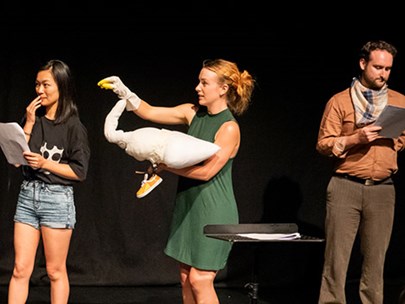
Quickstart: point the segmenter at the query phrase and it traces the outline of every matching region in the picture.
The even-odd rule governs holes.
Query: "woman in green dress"
[[[221,59],[204,61],[199,76],[199,82],[195,89],[198,95],[198,105],[191,103],[185,103],[172,107],[155,107],[141,99],[127,88],[117,76],[106,77],[97,84],[102,88],[113,90],[119,97],[127,102],[126,109],[133,112],[141,118],[157,123],[169,125],[184,124],[188,126],[188,134],[219,145],[220,150],[210,158],[197,165],[179,169],[171,168],[164,164],[158,164],[157,172],[164,170],[179,175],[179,181],[170,233],[165,250],[166,254],[179,262],[183,304],[209,303],[214,304],[219,302],[214,286],[214,280],[219,270],[225,267],[233,243],[206,237],[203,231],[204,226],[208,224],[238,224],[239,218],[232,182],[232,165],[240,145],[240,128],[234,116],[243,114],[248,108],[255,83],[253,77],[245,70],[241,72],[235,63]]]

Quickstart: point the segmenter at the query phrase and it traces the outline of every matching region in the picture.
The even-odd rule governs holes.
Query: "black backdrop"
[[[106,142],[103,133],[104,119],[117,100],[112,92],[99,89],[96,83],[106,76],[117,75],[142,98],[156,105],[172,105],[196,100],[195,88],[202,61],[208,58],[224,58],[237,62],[241,69],[247,69],[258,80],[252,106],[244,116],[238,118],[242,133],[242,145],[234,167],[234,183],[241,223],[297,222],[302,233],[322,237],[325,204],[324,194],[331,170],[331,163],[315,151],[318,128],[324,105],[332,94],[347,87],[356,74],[358,49],[369,39],[385,39],[398,46],[399,52],[390,80],[390,87],[405,94],[405,51],[401,29],[391,22],[380,23],[373,19],[360,24],[358,15],[344,7],[324,9],[322,13],[315,13],[310,6],[271,9],[251,1],[241,4],[231,1],[205,1],[195,5],[170,3],[131,4],[111,3],[107,5],[82,3],[79,7],[71,3],[57,7],[35,2],[35,10],[17,2],[2,4],[0,62],[0,122],[19,121],[27,104],[35,97],[34,84],[37,67],[50,58],[60,58],[70,65],[75,76],[79,95],[78,104],[82,120],[88,129],[92,153],[87,181],[76,186],[77,225],[73,235],[68,263],[72,285],[120,285],[125,286],[177,284],[177,264],[163,254],[172,213],[177,177],[163,172],[163,183],[144,199],[137,199],[135,194],[143,177],[134,173],[148,166],[132,158],[117,146]],[[237,284],[251,277],[252,265],[259,261],[260,274],[271,284],[290,284],[297,281],[316,282],[320,279],[323,245],[275,244],[259,250],[253,246],[235,245],[226,269],[219,274],[218,283]],[[5,157],[0,156],[0,284],[8,284],[13,264],[13,215],[21,178],[20,171],[7,163]],[[386,279],[404,279],[404,265],[401,260],[405,253],[401,243],[404,236],[404,175],[401,170],[396,176],[397,194],[397,209],[393,235],[387,258]],[[127,131],[152,124],[141,120],[131,113],[124,113],[120,120],[120,128]],[[47,284],[43,255],[40,249],[32,284]],[[356,279],[359,273],[360,257],[356,246],[348,279]],[[405,169],[403,156],[399,164]]]

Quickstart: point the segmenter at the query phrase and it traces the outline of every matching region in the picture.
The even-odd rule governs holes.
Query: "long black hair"
[[[53,76],[59,90],[59,96],[58,105],[55,116],[54,124],[59,124],[64,122],[72,116],[78,116],[78,110],[77,106],[75,102],[76,95],[76,91],[71,71],[68,65],[62,61],[55,59],[51,59],[38,70],[41,71],[49,70]]]

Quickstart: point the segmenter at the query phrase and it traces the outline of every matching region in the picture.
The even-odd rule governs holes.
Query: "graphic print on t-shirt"
[[[64,149],[60,149],[56,146],[53,146],[52,150],[47,148],[47,144],[45,141],[41,146],[40,151],[42,155],[45,159],[53,161],[57,163],[59,163],[62,157],[62,152],[63,154]],[[50,174],[50,172],[45,170],[43,170],[41,169],[40,171],[46,174]]]

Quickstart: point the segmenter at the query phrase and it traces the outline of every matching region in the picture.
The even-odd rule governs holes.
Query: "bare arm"
[[[39,96],[37,96],[34,100],[30,102],[30,103],[26,108],[26,119],[25,124],[23,128],[27,142],[29,141],[35,121],[36,110],[40,107],[41,107],[41,100]]]
[[[173,107],[156,107],[141,99],[127,87],[123,83],[119,77],[115,76],[110,76],[99,81],[98,86],[103,89],[113,90],[113,92],[117,94],[119,98],[126,101],[126,107],[127,111],[132,111],[141,118],[147,120],[157,123],[174,125],[175,124],[185,124],[189,125],[196,112],[196,109],[192,103],[188,103]]]
[[[197,110],[197,109],[193,104],[189,103],[182,104],[174,107],[160,107],[152,106],[148,103],[142,100],[140,104],[138,109],[133,111],[136,115],[145,120],[148,120],[155,123],[166,124],[170,125],[183,124],[189,125],[191,122]]]
[[[46,159],[41,155],[37,153],[31,152],[23,152],[24,156],[28,163],[28,165],[34,169],[41,169],[45,170],[62,177],[72,180],[80,180],[78,176],[74,172],[68,164],[57,163],[51,160]]]
[[[217,153],[207,160],[201,165],[197,165],[179,169],[169,168],[163,164],[159,165],[159,170],[166,170],[175,174],[189,178],[207,181],[214,177],[225,165],[229,159],[235,157],[238,151],[240,142],[240,130],[238,124],[232,120],[223,124],[216,134],[215,143],[222,148]]]

